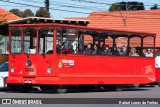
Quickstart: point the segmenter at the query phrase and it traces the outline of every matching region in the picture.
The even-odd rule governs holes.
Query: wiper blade
[[[25,54],[27,58],[29,58],[29,54],[27,53],[23,53]]]
[[[15,58],[15,54],[11,53],[11,54],[13,57],[14,58]]]
[[[42,55],[45,59],[45,53],[44,53]]]

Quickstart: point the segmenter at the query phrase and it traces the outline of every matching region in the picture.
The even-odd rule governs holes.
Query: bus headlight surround
[[[15,68],[12,67],[11,70],[12,74],[15,70]]]
[[[28,65],[28,67],[32,65],[32,61],[31,60],[27,60],[26,65],[27,67]]]
[[[52,72],[52,68],[47,68],[47,73],[51,73]]]

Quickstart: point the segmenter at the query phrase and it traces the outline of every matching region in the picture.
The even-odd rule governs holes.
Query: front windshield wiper
[[[25,54],[27,58],[29,58],[29,54],[27,53],[23,53]]]
[[[45,59],[45,53],[44,53],[42,55]]]
[[[15,58],[15,54],[11,53],[11,54],[13,57],[14,58]]]

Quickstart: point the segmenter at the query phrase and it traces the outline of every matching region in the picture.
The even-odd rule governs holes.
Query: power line
[[[39,6],[38,6],[27,4],[20,3],[8,1],[2,0],[0,0],[0,1],[9,3],[21,5],[35,7],[41,7]],[[91,13],[83,12],[73,11],[61,9],[53,8],[49,8],[52,10],[56,10],[68,12],[71,12],[85,14],[89,14]],[[122,17],[118,15],[112,15],[108,13],[109,14],[105,14],[103,15],[99,13],[96,13],[98,14],[94,14],[96,15],[104,17],[106,16],[117,17]],[[160,18],[152,18],[138,17],[127,17],[129,18],[133,18],[146,19],[160,19]]]
[[[100,8],[94,8],[96,7],[92,8],[87,6],[88,7],[80,5],[75,6],[74,4],[70,4],[62,2],[60,2],[52,1],[55,3],[51,3],[50,1],[50,5],[57,6],[65,7],[74,8],[81,9],[85,10],[83,9],[87,10],[85,9],[93,10],[97,10],[101,11],[108,10],[105,8],[106,9],[102,8],[104,9]],[[31,1],[23,0],[26,1],[32,3],[30,2],[39,3],[39,4],[42,3],[44,2],[38,2],[33,0]]]
[[[38,8],[43,6],[39,6],[28,4],[26,4],[14,2],[2,0],[0,0],[0,1],[9,3],[21,5],[34,7],[38,7]],[[71,10],[67,10],[54,8],[50,8],[48,9],[55,10],[56,10],[68,12],[78,13],[85,14],[91,14],[86,12],[82,12]]]
[[[98,4],[109,5],[114,5],[112,4],[120,6],[125,5],[127,4],[122,4],[114,3],[110,3],[98,2],[91,1],[83,0],[71,0],[73,1],[82,2],[94,4]],[[132,6],[155,6],[153,5],[129,5]],[[159,6],[160,6],[160,5],[159,4]]]

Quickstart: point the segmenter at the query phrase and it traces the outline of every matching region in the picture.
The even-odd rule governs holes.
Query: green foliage
[[[16,15],[17,16],[22,17],[22,13],[24,13],[18,9],[12,9],[8,12],[10,12]]]
[[[34,13],[29,9],[27,9],[23,11],[22,16],[23,18],[28,17],[33,17],[34,15]]]
[[[149,9],[154,10],[159,9],[157,4],[154,5],[154,6]]]
[[[46,8],[40,7],[37,11],[35,15],[37,17],[41,17],[50,18],[50,14],[48,10]]]
[[[127,2],[127,9],[130,10],[145,10],[144,5],[142,2]],[[116,2],[118,3],[114,3],[110,6],[109,11],[122,11],[120,10],[125,11],[126,11],[126,2]]]

